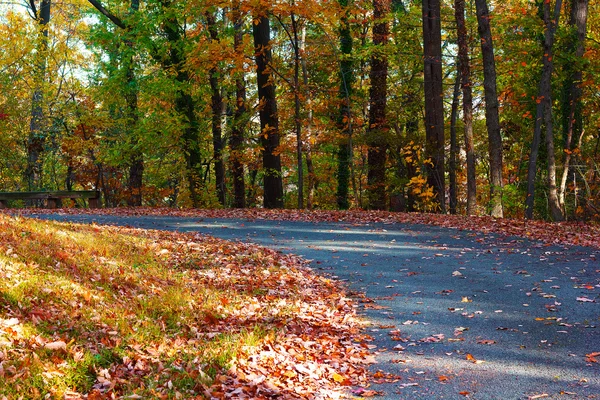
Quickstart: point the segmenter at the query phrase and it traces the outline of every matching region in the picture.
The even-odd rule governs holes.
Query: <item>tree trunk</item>
[[[281,170],[281,162],[278,149],[280,141],[279,132],[279,126],[275,88],[275,84],[273,80],[270,65],[272,58],[270,44],[270,23],[268,17],[264,15],[257,15],[253,24],[253,33],[257,74],[257,81],[259,104],[259,112],[261,128],[261,138],[264,174],[263,180],[264,192],[263,203],[265,208],[283,208],[283,188]]]
[[[298,199],[297,203],[298,209],[304,209],[304,190],[303,167],[303,156],[302,133],[301,111],[300,88],[300,52],[298,32],[298,23],[294,13],[292,11],[291,16],[291,21],[293,37],[294,61],[294,116],[296,135],[297,170],[298,182],[297,181],[298,190]]]
[[[170,17],[163,21],[162,28],[168,41],[170,44],[166,58],[162,60],[164,70],[175,72],[175,79],[179,87],[175,95],[175,111],[183,117],[184,124],[183,131],[180,141],[180,145],[186,161],[186,175],[192,206],[196,208],[200,206],[200,189],[202,185],[202,159],[198,142],[199,138],[199,125],[195,111],[196,105],[188,85],[190,78],[188,71],[185,68],[185,62],[186,58],[180,43],[182,39],[181,32],[178,20],[174,17]]]
[[[581,62],[583,58],[585,47],[584,47],[587,28],[588,0],[571,0],[571,8],[570,25],[574,34],[570,41],[570,48],[575,49],[574,56],[577,61],[566,64],[567,76],[565,84],[565,93],[564,97],[566,103],[563,108],[563,130],[565,138],[563,171],[561,179],[558,197],[560,206],[566,217],[565,199],[566,185],[570,167],[573,137],[579,136],[582,131],[582,107],[581,100],[582,92],[581,87],[583,66]]]
[[[211,89],[211,98],[212,120],[211,126],[212,130],[213,154],[215,177],[215,187],[218,200],[221,205],[225,206],[225,172],[223,160],[222,122],[223,102],[218,80],[219,72],[216,62],[209,70],[209,82]],[[210,36],[213,43],[219,43],[219,40],[215,17],[211,12],[206,13],[207,25]]]
[[[353,64],[351,59],[352,49],[352,38],[348,21],[349,17],[349,0],[338,0],[343,10],[340,22],[340,48],[341,52],[340,71],[340,85],[339,92],[340,106],[338,120],[338,126],[341,132],[341,137],[338,149],[337,193],[336,195],[338,208],[343,209],[349,209],[349,203],[348,199],[350,178],[351,147],[352,125],[351,102],[351,97],[353,90],[354,75]]]
[[[457,180],[456,176],[457,168],[457,161],[459,148],[458,147],[456,131],[456,126],[458,117],[460,86],[461,79],[460,74],[457,73],[453,93],[451,109],[450,141],[449,177],[449,208],[450,214],[457,214]]]
[[[367,177],[368,203],[370,209],[383,210],[387,207],[386,194],[386,181],[385,177],[386,167],[386,154],[388,146],[388,126],[386,116],[388,62],[384,47],[388,43],[389,29],[386,19],[390,10],[390,0],[373,0],[374,9],[373,16],[374,21],[373,34],[373,51],[371,57],[369,115],[369,125],[367,131],[368,159],[368,173]]]
[[[234,208],[246,208],[245,190],[244,167],[242,161],[242,157],[244,137],[244,117],[246,113],[246,88],[243,73],[236,78],[236,108],[234,114],[234,118],[230,141],[231,153],[230,155],[233,179],[234,195]],[[235,1],[233,12],[234,36],[234,50],[238,56],[243,56],[243,20],[240,14],[239,3]]]
[[[39,11],[35,6],[35,1],[30,1],[31,12],[35,16],[39,31],[37,33],[36,59],[34,67],[35,81],[34,91],[32,95],[32,103],[29,134],[27,144],[27,166],[25,174],[28,190],[39,190],[42,183],[42,162],[41,158],[44,150],[45,140],[43,102],[44,98],[43,91],[43,85],[45,80],[47,65],[48,37],[49,33],[48,25],[49,25],[51,13],[51,0],[41,0]]]
[[[468,37],[465,20],[465,0],[455,0],[455,17],[457,24],[457,28],[459,61],[458,61],[460,72],[463,97],[464,140],[467,162],[467,204],[466,215],[474,215],[476,212],[476,182],[475,159],[473,132],[473,108],[472,87],[470,63]]]
[[[138,140],[136,129],[139,121],[138,108],[138,91],[134,68],[134,62],[133,53],[125,56],[127,60],[126,65],[126,87],[125,96],[127,107],[127,118],[129,130],[127,139],[130,147],[129,164],[129,173],[128,188],[129,196],[127,200],[127,204],[133,207],[142,205],[142,193],[144,165],[142,152],[137,148]]]
[[[131,154],[129,162],[129,194],[128,205],[133,207],[142,205],[142,190],[144,174],[144,156],[138,146],[139,141],[138,134],[136,130],[139,121],[138,106],[138,87],[135,75],[133,40],[132,36],[125,39],[130,54],[126,55],[127,61],[126,66],[127,88],[125,93],[125,97],[127,104],[128,119],[130,122],[130,131],[128,135],[131,146]],[[139,0],[131,0],[130,10],[131,14],[139,12],[140,4]]]
[[[313,193],[315,185],[315,173],[312,158],[312,151],[311,140],[312,136],[313,114],[311,92],[309,86],[307,64],[305,55],[306,37],[306,24],[303,24],[302,37],[300,49],[301,53],[301,63],[303,80],[303,84],[305,89],[306,107],[308,111],[307,117],[306,138],[304,142],[304,152],[306,156],[307,172],[308,172],[307,181],[307,209],[313,209]]]
[[[438,201],[441,212],[445,212],[445,184],[444,161],[444,117],[443,102],[442,69],[441,34],[440,7],[440,0],[423,0],[422,8],[423,26],[424,63],[425,124],[426,134],[426,156],[432,163],[427,163],[428,183],[433,189]]]
[[[483,60],[484,80],[486,126],[488,133],[488,143],[490,163],[490,215],[497,218],[503,218],[502,195],[502,171],[503,165],[502,156],[502,139],[499,120],[499,106],[496,83],[496,73],[492,35],[490,25],[490,17],[487,4],[487,0],[475,0],[478,23],[478,29],[481,40],[481,47]]]
[[[544,1],[543,8],[545,31],[542,62],[543,66],[539,87],[539,95],[537,99],[535,127],[529,162],[527,185],[527,192],[525,216],[528,220],[533,218],[534,205],[535,177],[536,177],[538,150],[541,139],[542,124],[546,126],[546,136],[548,167],[549,206],[552,219],[559,222],[563,217],[558,200],[556,184],[556,178],[554,148],[552,114],[551,81],[553,69],[553,53],[554,37],[560,15],[562,0],[557,0],[555,4],[554,15],[551,16],[549,2]]]
[[[139,123],[138,104],[138,94],[139,90],[135,73],[135,55],[133,37],[130,37],[130,31],[125,31],[126,36],[125,40],[127,51],[125,55],[125,71],[126,81],[125,98],[127,106],[128,133],[127,134],[130,147],[129,166],[129,175],[128,188],[129,196],[126,203],[130,206],[141,206],[143,197],[142,193],[144,164],[142,151],[138,147],[139,140],[138,133],[136,129]],[[139,0],[132,0],[130,4],[130,13],[133,14],[139,12]]]

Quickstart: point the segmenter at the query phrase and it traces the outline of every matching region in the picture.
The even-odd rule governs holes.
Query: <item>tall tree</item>
[[[135,59],[134,38],[129,30],[127,30],[125,39],[126,49],[126,54],[124,54],[124,64],[126,81],[125,90],[125,98],[127,105],[127,119],[129,130],[127,137],[130,143],[129,170],[129,180],[128,184],[129,194],[127,201],[129,206],[142,206],[142,194],[144,163],[143,153],[138,147],[139,138],[138,140],[136,129],[139,121],[138,102],[138,94],[139,90],[135,70]],[[133,15],[139,11],[139,0],[131,0],[130,7],[130,15]]]
[[[303,167],[303,154],[302,131],[301,110],[300,87],[300,72],[301,64],[298,19],[293,11],[291,17],[292,36],[291,39],[293,45],[294,55],[294,113],[294,122],[296,134],[296,153],[297,157],[298,191],[298,201],[297,203],[298,209],[304,209],[304,190]],[[292,0],[292,7],[296,6]]]
[[[457,130],[457,126],[460,91],[460,83],[461,81],[460,74],[457,73],[454,86],[451,106],[450,127],[450,154],[448,162],[449,186],[449,210],[450,214],[456,214],[457,212],[458,195],[457,184],[457,163],[459,149],[456,132]]]
[[[160,28],[162,35],[167,39],[166,54],[158,56],[154,53],[154,58],[161,62],[163,69],[171,74],[177,85],[174,103],[174,108],[176,112],[182,119],[183,124],[182,129],[183,133],[179,144],[184,155],[186,163],[186,175],[191,202],[193,207],[199,207],[201,201],[200,196],[202,169],[202,156],[199,144],[200,126],[196,112],[196,101],[193,96],[190,85],[191,77],[186,65],[187,55],[185,51],[184,40],[185,40],[184,29],[180,24],[178,10],[172,8],[173,4],[171,0],[160,0],[161,21]]]
[[[302,60],[301,57],[299,34],[299,20],[294,11],[291,11],[290,15],[291,23],[291,32],[281,18],[277,17],[280,24],[286,33],[293,50],[294,70],[292,82],[288,81],[294,94],[294,127],[296,139],[297,180],[298,195],[297,202],[298,209],[304,209],[303,151],[302,126],[300,87],[300,72]],[[292,10],[295,9],[295,2],[292,0],[291,5]]]
[[[211,100],[212,120],[211,124],[213,147],[213,155],[215,175],[215,187],[218,201],[221,205],[225,206],[225,172],[223,158],[222,120],[223,116],[223,100],[219,83],[219,71],[218,64],[215,60],[209,70],[209,82],[211,90]],[[220,42],[218,32],[217,24],[214,13],[206,12],[207,27],[210,35],[211,42],[218,45]]]
[[[486,125],[488,133],[488,143],[490,170],[490,213],[492,217],[503,218],[502,195],[502,171],[503,167],[502,140],[499,118],[499,105],[497,92],[495,59],[494,54],[494,49],[490,24],[490,17],[487,0],[475,0],[476,9],[478,24],[478,29],[481,41],[481,47],[483,62],[485,105]]]
[[[445,212],[445,179],[444,156],[444,122],[442,72],[440,0],[423,0],[422,8],[424,58],[424,83],[425,105],[426,155],[430,162],[427,162],[428,184],[433,188],[438,200],[441,212]]]
[[[340,18],[340,26],[339,30],[341,55],[340,68],[340,85],[338,94],[340,101],[339,113],[337,122],[341,132],[341,137],[338,149],[337,192],[336,196],[338,209],[349,209],[349,203],[348,199],[350,178],[350,165],[352,157],[352,128],[351,97],[353,90],[354,75],[353,64],[351,57],[353,45],[349,22],[349,0],[337,0],[342,8],[342,14]]]
[[[140,206],[142,203],[142,194],[144,163],[143,154],[138,147],[138,141],[136,129],[139,120],[138,111],[138,86],[135,73],[135,40],[133,27],[117,16],[109,11],[98,0],[89,0],[89,3],[110,20],[116,26],[121,29],[122,39],[125,45],[125,51],[120,55],[122,58],[122,67],[126,81],[124,85],[124,96],[127,108],[126,114],[127,126],[128,158],[129,170],[128,189],[129,195],[127,199],[128,206]],[[138,12],[140,4],[139,0],[131,0],[129,10],[129,17]]]
[[[280,144],[279,127],[275,86],[270,65],[272,61],[270,38],[270,20],[263,10],[256,10],[256,15],[254,15],[253,32],[259,105],[259,112],[261,129],[260,138],[262,149],[264,175],[263,180],[263,203],[265,208],[283,208],[283,187],[281,171],[281,161],[278,148]]]
[[[34,190],[39,189],[42,182],[42,156],[46,139],[44,129],[44,119],[43,102],[44,98],[43,85],[46,76],[49,27],[51,12],[51,0],[40,0],[39,9],[34,0],[29,0],[28,3],[31,13],[37,24],[36,41],[36,58],[34,68],[34,91],[32,95],[32,103],[29,134],[27,144],[27,168],[25,172],[25,176],[29,190]]]
[[[230,138],[230,157],[232,169],[234,194],[234,202],[233,204],[235,208],[246,208],[245,191],[244,166],[242,162],[242,155],[244,139],[244,120],[246,112],[246,85],[243,73],[239,73],[236,77],[235,81],[236,91],[235,95],[236,97],[233,125]],[[237,62],[241,64],[239,67],[243,71],[243,62],[244,57],[243,42],[243,19],[240,10],[240,3],[236,0],[233,5],[232,14],[232,20],[234,27],[234,50],[237,57]]]
[[[545,125],[546,131],[548,174],[548,201],[552,220],[559,221],[564,218],[559,203],[556,182],[556,176],[553,134],[551,80],[553,69],[553,54],[554,38],[560,15],[562,0],[556,0],[554,14],[550,13],[550,0],[543,0],[543,15],[545,30],[543,46],[542,73],[539,85],[539,94],[536,101],[536,115],[533,139],[530,152],[527,183],[527,192],[525,214],[526,219],[533,219],[535,182],[537,167],[538,150],[542,134],[542,126]]]
[[[311,91],[309,87],[308,71],[306,57],[306,24],[304,24],[302,28],[302,36],[300,49],[301,53],[301,62],[303,82],[305,92],[305,96],[307,104],[307,114],[306,139],[303,144],[303,148],[306,158],[308,176],[307,183],[307,200],[306,205],[309,210],[313,208],[313,192],[316,185],[315,178],[315,173],[312,155],[312,147],[311,143],[312,137],[312,128],[314,120],[313,114],[312,99]]]
[[[465,147],[467,166],[467,204],[466,215],[474,215],[476,211],[476,181],[475,158],[473,131],[473,109],[472,86],[469,51],[469,43],[465,19],[465,0],[455,0],[455,17],[457,25],[459,68],[463,98],[464,143]]]
[[[566,65],[567,78],[564,85],[563,116],[563,133],[565,138],[563,171],[561,178],[558,196],[560,205],[566,216],[565,201],[566,186],[571,162],[573,138],[581,135],[582,131],[582,106],[581,102],[582,92],[581,88],[583,72],[583,66],[582,62],[585,49],[585,41],[587,29],[588,7],[588,0],[571,0],[570,10],[571,10],[569,23],[572,32],[570,37],[568,50],[572,52],[573,60]]]
[[[369,208],[381,210],[386,208],[386,154],[388,146],[388,127],[386,115],[387,93],[388,60],[385,51],[385,46],[388,41],[389,29],[387,20],[391,4],[391,0],[373,0],[373,15],[374,20],[373,31],[373,50],[371,58],[369,105],[369,125],[367,131],[368,159],[368,196]]]

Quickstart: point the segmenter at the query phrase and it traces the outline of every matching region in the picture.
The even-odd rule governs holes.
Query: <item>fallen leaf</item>
[[[595,303],[595,300],[587,298],[588,297],[578,297],[575,299],[579,302],[588,302]]]
[[[548,397],[550,396],[546,393],[536,395],[528,396],[528,400],[534,400],[542,398]]]
[[[473,357],[470,353],[467,353],[466,357],[466,361],[467,360],[475,364],[479,364],[485,362],[482,360],[478,360]]]
[[[46,349],[55,351],[58,350],[66,350],[67,344],[63,341],[56,341],[54,342],[46,343],[44,346]]]
[[[599,361],[595,358],[599,356],[600,356],[600,352],[592,352],[594,353],[586,354],[586,362],[596,363]]]

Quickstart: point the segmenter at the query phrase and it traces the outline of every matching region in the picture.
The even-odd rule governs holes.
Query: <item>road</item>
[[[550,246],[524,239],[421,225],[320,223],[254,220],[208,219],[181,217],[135,217],[41,214],[37,217],[77,222],[124,225],[141,228],[201,232],[225,239],[248,241],[300,255],[311,260],[313,269],[343,281],[357,298],[361,311],[371,323],[368,329],[378,361],[373,367],[378,383],[373,388],[386,393],[378,399],[556,399],[600,399],[600,365],[585,355],[600,351],[600,251],[588,248]]]

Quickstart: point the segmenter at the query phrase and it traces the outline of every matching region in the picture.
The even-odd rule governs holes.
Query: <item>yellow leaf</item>
[[[340,383],[344,382],[345,380],[345,378],[341,375],[337,373],[334,373],[333,376],[334,381]]]

